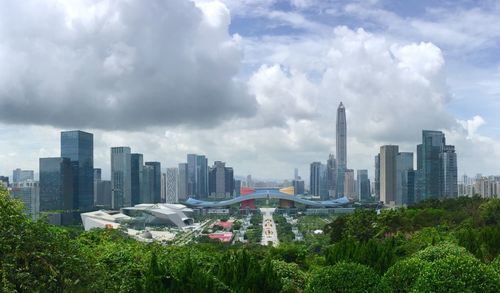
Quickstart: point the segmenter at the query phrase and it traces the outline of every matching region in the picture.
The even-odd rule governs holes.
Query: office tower
[[[94,198],[93,200],[94,204],[92,205],[96,206],[97,198],[98,198],[99,188],[100,184],[102,180],[102,170],[99,168],[94,168],[94,175],[93,188]]]
[[[166,203],[166,194],[167,180],[166,173],[162,173],[161,176],[161,201],[162,203]]]
[[[235,182],[234,177],[234,171],[232,167],[226,167],[225,172],[225,190],[226,198],[230,198],[234,197]]]
[[[357,186],[358,200],[362,202],[366,202],[371,200],[370,183],[370,181],[368,177],[368,170],[357,170],[357,181],[356,179]]]
[[[396,200],[397,188],[397,156],[399,152],[399,147],[395,145],[388,145],[380,147],[380,201],[387,205],[394,205]]]
[[[298,168],[294,168],[294,180],[298,180],[299,174],[298,172]]]
[[[2,185],[7,188],[9,185],[9,177],[5,176],[0,176],[0,185]]]
[[[196,158],[196,186],[197,194],[198,198],[207,198],[209,193],[209,189],[208,174],[208,162],[207,158],[203,155],[198,155]]]
[[[209,192],[211,197],[218,198],[226,198],[233,197],[234,187],[234,178],[233,169],[229,167],[226,167],[224,162],[218,161],[214,161],[214,167],[210,168],[209,175]]]
[[[347,132],[346,117],[345,108],[341,101],[337,111],[336,134],[336,148],[337,170],[337,179],[336,181],[337,197],[341,197],[345,195],[344,185],[345,179],[345,171],[347,168]]]
[[[416,182],[417,200],[423,200],[431,198],[456,197],[458,192],[457,183],[457,160],[454,146],[446,145],[445,136],[441,131],[436,131],[422,130],[422,144],[417,145],[417,163]]]
[[[153,187],[152,192],[153,196],[152,199],[153,203],[161,203],[161,166],[160,162],[146,162],[145,165],[153,167]]]
[[[111,205],[113,209],[119,209],[123,207],[129,207],[132,205],[131,190],[131,152],[130,147],[111,147],[111,181],[112,199]]]
[[[75,203],[74,206],[81,211],[87,211],[93,209],[94,197],[93,193],[94,189],[94,182],[93,177],[94,173],[93,160],[93,134],[81,131],[65,131],[61,133],[60,143],[61,141],[61,157],[69,158],[71,162],[73,175],[73,190]]]
[[[300,180],[300,176],[299,179],[291,181],[294,188],[294,191],[295,195],[303,195],[305,192],[305,184],[303,180]]]
[[[188,197],[188,164],[186,163],[180,163],[178,169],[179,169],[178,182],[178,200],[181,201],[185,201]]]
[[[346,169],[345,171],[345,175],[344,190],[345,194],[349,199],[354,200],[357,198],[356,186],[354,170],[350,169]]]
[[[166,203],[177,203],[179,200],[178,189],[179,183],[179,169],[177,168],[167,168],[166,175]]]
[[[374,191],[375,199],[376,201],[380,201],[380,154],[377,154],[375,157],[375,167],[374,186]]]
[[[130,154],[131,164],[131,205],[134,206],[141,203],[141,192],[143,176],[143,154],[135,153]]]
[[[141,186],[141,190],[140,203],[154,203],[154,191],[155,171],[154,166],[150,165],[144,165],[143,168]]]
[[[450,145],[445,145],[443,151],[440,156],[442,164],[441,171],[441,196],[447,198],[454,198],[458,196],[458,186],[457,157],[455,151],[455,147]]]
[[[74,204],[73,179],[74,177],[72,171],[73,170],[71,160],[68,158],[53,157],[55,158],[39,158],[39,165],[40,178],[39,185],[39,205],[40,211],[71,210],[75,208]]]
[[[187,157],[187,171],[188,175],[187,180],[187,195],[190,197],[198,198],[197,193],[196,183],[197,163],[196,165],[197,159],[197,155],[195,154],[188,154]]]
[[[39,182],[28,179],[27,180],[14,182],[11,187],[10,194],[11,197],[21,200],[23,202],[26,215],[30,216],[34,221],[38,218],[40,206],[39,203]]]
[[[409,152],[399,152],[396,158],[397,172],[396,170],[397,176],[396,181],[397,187],[397,191],[395,201],[396,206],[407,205],[413,200],[411,199],[414,188],[413,183],[410,176],[413,176],[408,172],[413,172],[413,164],[414,158],[413,153]]]
[[[336,198],[337,194],[336,190],[337,172],[337,166],[335,156],[332,154],[330,154],[328,159],[326,169],[327,167],[327,175],[326,173],[327,178],[328,192],[330,198]]]
[[[241,184],[241,180],[235,180],[234,183],[234,197],[239,197],[241,194],[241,189],[242,185]]]
[[[12,183],[23,182],[27,181],[29,180],[34,181],[34,171],[32,170],[22,170],[18,168],[14,170],[13,169]]]
[[[208,165],[208,159],[203,155],[189,154],[187,155],[188,173],[188,195],[200,199],[205,198],[209,195]]]
[[[321,174],[321,165],[323,165],[319,162],[314,162],[310,164],[310,194],[315,196],[319,196],[320,194]]]

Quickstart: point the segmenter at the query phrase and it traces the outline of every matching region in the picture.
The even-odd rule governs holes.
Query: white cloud
[[[119,1],[106,0],[42,1],[28,0],[24,1],[4,1],[0,10],[0,93],[0,120],[8,123],[53,125],[63,127],[85,127],[105,129],[139,129],[150,126],[183,124],[207,127],[236,116],[253,116],[257,105],[254,98],[248,94],[244,83],[237,79],[241,62],[240,37],[229,35],[230,14],[225,5],[216,1],[195,4],[185,0]]]

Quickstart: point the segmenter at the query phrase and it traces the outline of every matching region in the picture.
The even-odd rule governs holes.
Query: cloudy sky
[[[0,4],[0,175],[10,175],[14,168],[38,170],[38,157],[59,156],[59,134],[61,130],[81,129],[94,133],[95,163],[109,177],[109,147],[126,145],[145,155],[145,160],[159,160],[165,168],[185,161],[187,153],[207,154],[210,164],[215,160],[225,160],[241,177],[251,173],[255,178],[290,179],[296,166],[306,179],[311,161],[324,161],[335,149],[335,128],[336,108],[341,100],[347,108],[348,138],[348,168],[369,170],[373,175],[373,158],[382,144],[399,144],[402,151],[415,151],[422,129],[445,130],[448,143],[456,145],[459,161],[459,174],[500,174],[500,19],[500,3],[496,1],[369,0],[365,1],[325,0],[167,0],[23,0],[3,0]]]

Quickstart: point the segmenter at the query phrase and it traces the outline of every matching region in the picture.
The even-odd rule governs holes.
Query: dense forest
[[[23,203],[9,198],[6,191],[0,189],[0,292],[7,292],[398,292],[500,292],[500,199],[462,198],[441,201],[431,200],[405,209],[385,210],[378,214],[374,211],[360,209],[351,214],[336,218],[324,228],[328,241],[307,241],[300,244],[286,243],[276,247],[265,247],[254,244],[229,245],[220,243],[204,243],[181,246],[168,246],[155,243],[142,243],[129,238],[119,230],[96,230],[85,232],[52,226],[43,221],[33,222],[23,214]]]

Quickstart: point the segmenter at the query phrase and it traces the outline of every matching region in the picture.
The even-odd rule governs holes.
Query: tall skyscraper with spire
[[[346,117],[345,108],[342,102],[341,102],[337,110],[336,133],[336,146],[337,168],[337,185],[336,183],[337,191],[337,197],[345,196],[344,187],[345,175],[345,171],[347,168],[347,145],[346,138],[347,132]]]

